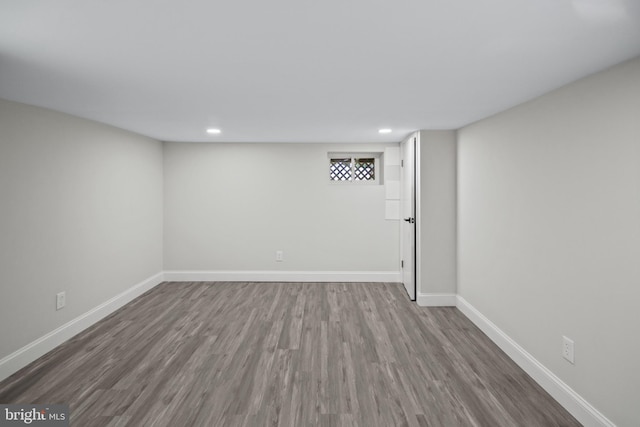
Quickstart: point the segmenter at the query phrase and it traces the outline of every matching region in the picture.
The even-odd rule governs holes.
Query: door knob
[[[411,217],[407,218],[404,218],[404,221],[408,222],[412,224],[415,223],[415,218]]]

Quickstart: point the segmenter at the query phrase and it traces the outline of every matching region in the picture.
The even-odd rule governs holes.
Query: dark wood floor
[[[577,422],[455,308],[421,308],[410,302],[401,285],[375,283],[355,284],[235,283],[163,283],[0,384],[0,403],[65,403],[71,406],[71,426],[366,426],[494,426],[579,426]]]

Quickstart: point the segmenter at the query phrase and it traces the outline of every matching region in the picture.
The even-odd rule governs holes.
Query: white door
[[[412,135],[409,139],[405,140],[401,145],[401,213],[402,217],[401,226],[401,255],[402,281],[411,300],[416,301],[416,249],[415,198],[416,137]]]

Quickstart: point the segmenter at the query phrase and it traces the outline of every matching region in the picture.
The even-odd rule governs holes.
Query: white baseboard
[[[0,360],[0,381],[8,377],[50,351],[56,347],[115,311],[134,299],[163,281],[163,273],[161,272],[137,284],[96,307],[70,321]]]
[[[368,272],[348,271],[338,272],[316,271],[164,271],[164,277],[165,281],[232,281],[255,282],[401,282],[401,273],[392,271],[374,271]]]
[[[518,344],[462,297],[457,295],[457,308],[477,326],[517,364],[582,424],[586,427],[615,427],[615,424],[608,419],[565,383]]]
[[[417,305],[424,307],[455,307],[457,302],[456,298],[456,294],[440,293],[437,294],[431,293],[426,294],[422,293],[418,293],[417,300]]]

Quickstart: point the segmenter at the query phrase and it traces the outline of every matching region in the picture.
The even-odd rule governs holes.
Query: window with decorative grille
[[[354,160],[354,178],[356,181],[359,180],[368,181],[375,180],[375,158],[359,158]]]
[[[349,181],[352,179],[351,166],[351,158],[331,158],[330,161],[330,179],[334,181]]]
[[[329,177],[331,181],[362,182],[377,182],[376,177],[377,158],[373,157],[339,156],[330,156],[330,164]]]

